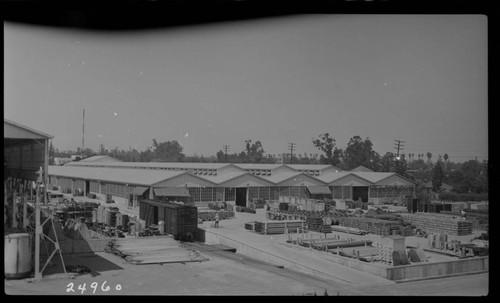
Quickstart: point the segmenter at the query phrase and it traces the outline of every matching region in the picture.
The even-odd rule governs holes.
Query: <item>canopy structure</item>
[[[190,195],[188,189],[183,187],[164,187],[162,188],[154,188],[154,193],[156,196],[175,197],[190,197]]]
[[[137,188],[136,186],[132,192],[132,194],[136,195],[140,195],[144,194],[145,191],[148,190],[148,187],[143,187],[137,186]]]
[[[332,193],[328,186],[307,186],[308,191],[313,195],[331,195]]]

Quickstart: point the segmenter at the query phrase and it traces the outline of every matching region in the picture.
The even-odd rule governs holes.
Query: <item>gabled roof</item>
[[[362,165],[359,166],[351,170],[353,172],[372,172],[374,171]]]
[[[350,172],[353,174],[370,182],[374,184],[389,177],[396,175],[396,173],[386,172],[371,172],[361,171],[357,171],[355,172]]]
[[[53,136],[40,131],[21,124],[16,122],[14,122],[4,118],[4,139],[8,138],[9,139],[53,139]]]
[[[53,175],[71,178],[91,180],[98,180],[106,182],[151,186],[157,183],[185,174],[187,172],[173,171],[143,170],[131,169],[98,168],[88,167],[65,166],[48,166],[49,175]]]
[[[242,172],[227,172],[223,174],[219,174],[215,176],[205,175],[198,175],[199,178],[209,181],[216,184],[220,184],[228,181],[241,176],[243,175],[247,175],[249,174],[245,171],[240,171]]]

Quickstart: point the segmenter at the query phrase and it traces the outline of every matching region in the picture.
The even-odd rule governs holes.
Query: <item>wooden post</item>
[[[38,280],[42,278],[42,274],[40,271],[40,237],[42,233],[42,228],[40,220],[40,199],[38,193],[38,187],[35,198],[36,199],[35,208],[35,279]]]

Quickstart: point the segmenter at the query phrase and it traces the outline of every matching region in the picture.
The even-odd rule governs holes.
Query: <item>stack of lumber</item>
[[[466,214],[466,219],[471,221],[473,225],[473,229],[486,230],[488,229],[489,225],[489,214],[488,210],[479,210],[467,209],[469,210],[465,210]]]
[[[257,232],[265,234],[284,234],[286,229],[287,233],[297,232],[304,229],[305,225],[303,220],[284,220],[282,221],[273,221],[255,222],[254,229]]]
[[[199,262],[208,260],[197,251],[183,246],[181,242],[179,242],[168,236],[160,236],[158,237],[124,238],[117,239],[111,242],[109,246],[108,251],[125,259],[127,262],[140,265],[145,264],[178,263],[179,262]]]
[[[382,220],[369,218],[359,217],[339,217],[339,224],[342,226],[351,227],[378,235],[387,236],[392,234],[392,230],[399,230],[401,225],[399,222],[395,221]]]
[[[429,233],[445,233],[451,235],[455,235],[459,236],[472,234],[472,222],[458,218],[449,215],[443,214],[418,213],[414,214],[400,214],[404,222],[412,224],[421,229]]]
[[[310,216],[308,216],[306,222],[309,230],[316,231],[320,231],[323,225],[323,221],[322,217]]]
[[[332,227],[331,225],[331,230],[336,231],[353,234],[359,235],[363,235],[367,233],[367,232],[360,230],[359,229],[350,227],[333,225]]]

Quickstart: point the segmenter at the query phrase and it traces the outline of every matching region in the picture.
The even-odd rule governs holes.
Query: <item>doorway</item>
[[[362,202],[368,202],[368,193],[369,187],[365,186],[358,186],[356,187],[352,187],[352,198],[355,202],[356,201],[359,199],[357,198],[361,198]]]
[[[247,188],[236,188],[236,199],[235,204],[239,206],[243,206],[246,207],[246,204]]]
[[[88,196],[88,195],[90,191],[90,181],[86,180],[85,183],[85,191],[84,195],[87,196]]]

